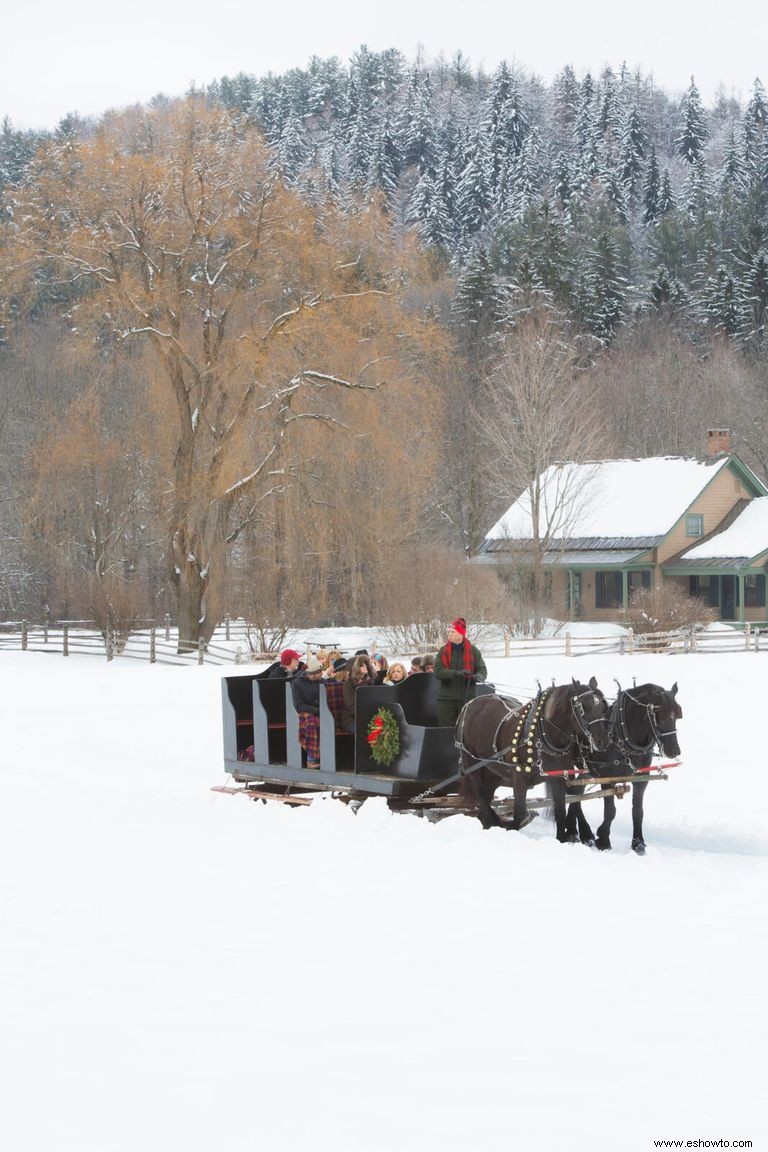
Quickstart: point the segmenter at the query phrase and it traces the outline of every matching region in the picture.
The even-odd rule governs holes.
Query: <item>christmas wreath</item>
[[[369,723],[367,739],[372,757],[377,764],[388,766],[396,759],[400,751],[400,735],[397,719],[389,709],[380,708]]]

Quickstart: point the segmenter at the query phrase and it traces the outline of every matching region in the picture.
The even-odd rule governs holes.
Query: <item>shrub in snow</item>
[[[705,627],[717,618],[717,612],[702,599],[687,595],[678,584],[662,583],[651,589],[637,589],[631,594],[628,607],[620,615],[621,622],[632,628],[636,636],[656,635],[659,639],[653,644],[654,648],[665,647],[667,643],[658,635],[688,629]]]

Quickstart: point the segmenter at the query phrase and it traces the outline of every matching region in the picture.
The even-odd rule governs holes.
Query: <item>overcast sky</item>
[[[644,0],[622,5],[620,0],[541,0],[534,4],[505,0],[389,0],[375,5],[366,0],[348,4],[303,0],[121,0],[20,0],[4,6],[2,22],[3,58],[0,67],[0,117],[7,114],[18,128],[53,127],[68,111],[88,115],[150,99],[154,94],[181,95],[193,81],[200,86],[224,74],[277,72],[306,63],[311,55],[348,57],[362,43],[375,50],[396,46],[411,60],[421,45],[427,59],[461,49],[471,62],[491,70],[504,57],[549,80],[567,63],[572,63],[579,73],[625,62],[653,74],[658,84],[672,94],[683,90],[693,74],[707,104],[712,101],[719,85],[741,97],[748,94],[756,75],[768,86],[768,1]]]

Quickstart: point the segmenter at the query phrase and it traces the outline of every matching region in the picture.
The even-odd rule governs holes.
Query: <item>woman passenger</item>
[[[401,663],[394,663],[389,666],[387,674],[383,683],[395,684],[403,682],[407,677],[406,667]]]

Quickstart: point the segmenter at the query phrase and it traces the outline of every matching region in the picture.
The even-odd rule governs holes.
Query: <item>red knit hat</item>
[[[462,616],[453,621],[449,627],[464,636],[465,638],[467,634],[467,626],[466,621]]]

